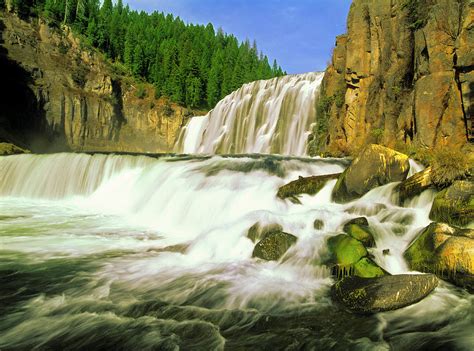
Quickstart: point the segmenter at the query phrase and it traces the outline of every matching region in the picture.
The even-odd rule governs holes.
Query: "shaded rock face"
[[[281,231],[273,232],[266,235],[262,240],[258,242],[254,249],[252,256],[263,259],[269,261],[276,261],[280,259],[286,252],[289,248],[297,242],[297,237],[291,234],[286,233]]]
[[[13,144],[7,143],[0,143],[0,156],[13,155],[18,154],[29,153],[29,150],[26,150],[19,147]]]
[[[474,221],[474,180],[466,180],[464,181],[456,181],[450,186],[437,194],[434,200],[430,214],[430,219],[436,221],[445,222],[452,225],[457,225],[464,226]]]
[[[302,177],[283,186],[279,188],[277,195],[280,199],[285,199],[290,198],[294,202],[299,203],[297,196],[303,194],[314,195],[318,193],[324,186],[329,180],[337,179],[340,174],[329,174],[331,175],[326,175],[306,177]]]
[[[331,62],[325,73],[320,93],[325,118],[314,130],[310,147],[313,154],[327,152],[331,154],[344,153],[367,143],[376,142],[390,147],[410,145],[430,147],[447,145],[458,147],[468,147],[467,129],[472,125],[474,102],[474,2],[466,0],[449,0],[417,1],[421,13],[427,13],[425,24],[420,26],[413,25],[413,16],[418,15],[404,6],[407,0],[354,0],[349,13],[347,34],[338,37]]]
[[[412,269],[424,272],[435,273],[441,278],[468,289],[474,292],[474,230],[455,228],[443,223],[432,223],[423,230],[411,244],[406,251],[404,256]]]
[[[426,275],[395,275],[372,278],[363,278],[354,276],[345,278],[339,281],[333,286],[331,291],[333,299],[342,304],[352,312],[363,314],[370,314],[380,312],[393,310],[408,306],[420,301],[430,294],[436,287],[438,283],[438,279],[434,275],[428,274]]]
[[[358,198],[374,188],[392,182],[401,181],[405,179],[409,171],[410,167],[408,156],[382,146],[372,144],[365,148],[340,177],[333,191],[333,199],[337,202],[346,202]]]
[[[155,100],[153,87],[143,84],[146,97],[137,98],[138,86],[130,79],[122,75],[119,68],[113,67],[94,51],[86,48],[69,30],[61,31],[55,30],[39,20],[23,21],[14,15],[0,12],[0,32],[1,36],[0,57],[0,68],[5,74],[0,102],[9,108],[0,110],[0,139],[9,140],[27,145],[34,151],[52,151],[61,150],[84,151],[161,152],[171,152],[189,111],[163,99]]]

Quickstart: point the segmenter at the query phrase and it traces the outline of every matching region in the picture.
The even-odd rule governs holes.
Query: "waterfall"
[[[291,155],[306,155],[307,141],[312,123],[316,122],[316,100],[324,73],[308,73],[297,75],[290,75],[267,80],[258,81],[246,84],[223,99],[205,116],[194,117],[182,131],[175,148],[175,152],[194,154],[247,154],[251,153]]]

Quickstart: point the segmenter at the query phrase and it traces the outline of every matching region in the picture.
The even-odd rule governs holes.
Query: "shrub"
[[[431,175],[433,183],[437,186],[441,188],[445,187],[452,183],[454,180],[463,179],[470,175],[473,167],[473,164],[465,154],[459,150],[450,148],[437,148],[432,151],[430,156],[431,160],[432,171]]]
[[[139,84],[135,93],[136,97],[140,99],[144,99],[147,95],[147,92],[144,85],[143,84]]]
[[[384,132],[384,128],[375,128],[371,130],[371,134],[373,138],[374,138],[376,143],[380,143],[385,131]]]

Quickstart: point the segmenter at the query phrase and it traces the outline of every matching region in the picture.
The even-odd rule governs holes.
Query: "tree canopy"
[[[91,45],[103,51],[108,58],[114,61],[123,63],[134,76],[142,78],[155,85],[156,96],[167,96],[175,102],[192,107],[203,107],[212,108],[222,98],[245,83],[261,79],[267,79],[285,74],[275,60],[271,65],[267,57],[258,50],[255,42],[251,44],[248,40],[241,42],[234,36],[224,33],[221,29],[215,30],[212,24],[204,25],[187,24],[178,17],[160,12],[147,13],[132,10],[120,0],[114,3],[110,0],[59,0],[12,0],[13,9],[21,16],[44,16],[53,24],[66,24],[83,36]],[[0,6],[5,2],[0,0]]]

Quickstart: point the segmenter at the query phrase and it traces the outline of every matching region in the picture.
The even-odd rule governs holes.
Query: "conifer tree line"
[[[89,44],[101,50],[113,61],[123,63],[134,76],[141,77],[155,86],[156,96],[168,96],[173,101],[191,107],[212,108],[222,98],[245,83],[261,79],[267,79],[285,74],[275,60],[271,66],[267,57],[258,51],[256,43],[251,44],[248,40],[240,43],[235,36],[226,34],[220,29],[216,31],[212,25],[203,26],[184,23],[179,17],[158,12],[149,13],[135,11],[124,5],[122,1],[101,0],[11,0],[12,7],[22,17],[43,16],[52,24],[66,24],[85,37]],[[5,0],[0,0],[0,6],[5,6]]]

